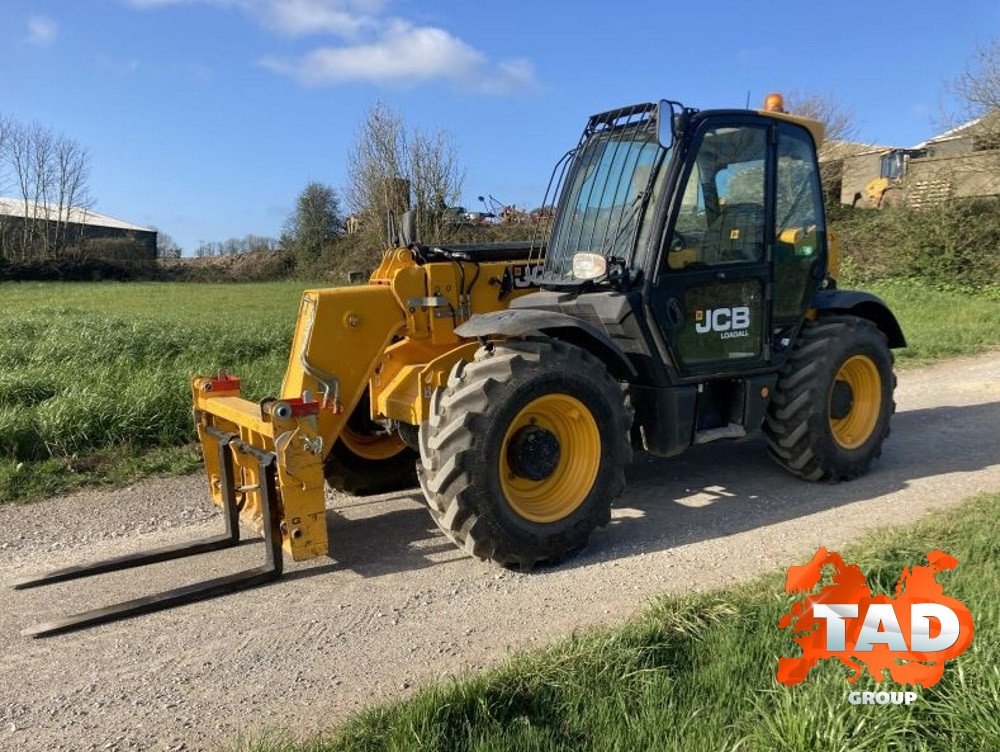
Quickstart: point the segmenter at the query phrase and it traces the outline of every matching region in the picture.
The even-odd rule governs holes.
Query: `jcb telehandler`
[[[558,211],[545,243],[480,247],[433,247],[406,240],[388,251],[366,285],[305,292],[279,397],[257,403],[243,399],[235,376],[198,377],[193,380],[194,413],[212,498],[225,511],[226,532],[214,539],[61,571],[16,583],[25,587],[159,561],[237,544],[241,521],[263,534],[267,559],[260,568],[44,624],[26,633],[51,634],[247,587],[281,575],[283,551],[297,561],[328,554],[324,482],[347,491],[377,491],[412,478],[414,464],[431,516],[448,537],[473,556],[524,569],[580,550],[594,529],[607,523],[634,449],[669,457],[694,444],[745,438],[763,429],[771,455],[790,472],[809,480],[847,480],[866,471],[889,432],[894,386],[891,349],[906,345],[896,318],[876,296],[836,288],[837,251],[826,229],[815,150],[823,135],[820,123],[784,113],[778,96],[770,96],[763,111],[690,109],[669,101],[614,109],[591,117],[578,144],[558,163],[549,187]]]

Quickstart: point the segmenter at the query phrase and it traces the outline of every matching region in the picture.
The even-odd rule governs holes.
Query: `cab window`
[[[776,321],[799,319],[814,286],[809,280],[816,275],[816,266],[823,264],[826,239],[823,215],[821,183],[810,136],[802,128],[783,124],[778,131],[775,231],[774,317]]]
[[[667,242],[667,262],[670,269],[752,263],[763,261],[766,235],[765,214],[765,162],[767,146],[767,130],[765,126],[714,127],[703,134],[685,180],[675,222]]]

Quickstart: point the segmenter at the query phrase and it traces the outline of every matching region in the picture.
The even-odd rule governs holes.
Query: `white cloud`
[[[443,29],[426,26],[415,26],[399,19],[391,19],[376,32],[372,40],[352,45],[321,47],[297,59],[267,58],[261,61],[264,67],[310,86],[332,86],[353,82],[365,82],[374,84],[413,85],[435,80],[446,80],[461,88],[484,93],[503,93],[535,87],[532,65],[526,60],[507,61],[492,65],[485,55]]]
[[[56,23],[52,19],[45,16],[31,16],[28,20],[28,34],[26,41],[30,44],[40,47],[44,47],[49,45],[55,40],[58,30]]]
[[[365,82],[377,85],[413,86],[436,80],[448,81],[459,88],[489,94],[528,90],[537,86],[532,65],[526,58],[491,62],[486,55],[444,29],[432,26],[420,26],[403,19],[383,15],[389,0],[123,0],[137,10],[196,3],[241,9],[264,27],[286,36],[324,35],[335,38],[335,43],[321,45],[300,56],[267,55],[260,62],[263,67],[308,86],[334,86],[354,82]]]
[[[376,2],[349,2],[337,0],[269,0],[256,10],[268,22],[284,33],[295,36],[327,32],[345,38],[352,38],[366,28],[372,28],[378,23],[371,14],[381,10],[381,4]]]
[[[263,26],[291,36],[297,36],[320,33],[330,33],[347,37],[352,36],[360,30],[375,23],[375,16],[382,11],[385,4],[384,0],[123,0],[127,5],[140,10],[144,10],[182,5],[211,5],[224,8],[238,8],[252,16]]]

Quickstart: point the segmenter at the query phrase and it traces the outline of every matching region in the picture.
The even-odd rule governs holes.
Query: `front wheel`
[[[328,485],[335,490],[361,496],[383,493],[411,488],[417,485],[415,470],[417,453],[407,445],[399,433],[371,420],[368,393],[367,389],[331,449],[324,464],[324,474]]]
[[[832,316],[805,323],[787,363],[782,370],[765,419],[764,430],[772,457],[787,470],[808,480],[849,480],[866,472],[873,460],[880,456],[883,441],[889,434],[891,417],[895,409],[893,359],[884,334],[870,321],[852,316]]]
[[[472,555],[527,570],[537,563],[556,561],[583,547],[594,529],[609,522],[611,502],[624,490],[624,468],[632,457],[628,438],[632,415],[618,382],[606,370],[603,363],[585,351],[557,341],[517,341],[480,348],[472,362],[457,365],[446,388],[434,402],[430,421],[421,427],[419,476],[433,519],[453,541]]]

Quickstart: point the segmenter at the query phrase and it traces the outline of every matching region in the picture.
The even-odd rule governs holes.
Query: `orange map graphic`
[[[873,596],[865,575],[856,564],[846,564],[838,553],[821,548],[807,565],[789,567],[785,587],[786,593],[805,595],[779,621],[779,627],[793,629],[793,640],[802,647],[802,656],[797,658],[780,657],[777,674],[778,681],[788,686],[800,684],[820,659],[836,658],[854,672],[846,680],[854,684],[866,669],[879,682],[887,669],[893,681],[903,684],[919,684],[926,688],[934,685],[942,678],[945,661],[960,655],[970,645],[974,630],[972,615],[960,601],[945,595],[936,578],[937,572],[956,568],[958,561],[940,550],[927,553],[929,566],[905,567],[895,589],[895,597],[880,594]],[[923,652],[891,650],[889,645],[876,643],[867,651],[854,650],[868,607],[873,604],[892,604],[903,637],[911,635],[911,604],[939,604],[952,610],[958,618],[959,632],[957,640],[948,648],[934,652]],[[846,649],[835,652],[828,650],[827,621],[814,615],[815,604],[858,604],[858,618],[845,619]],[[814,593],[823,578],[823,568],[828,565],[834,568],[833,581]]]

